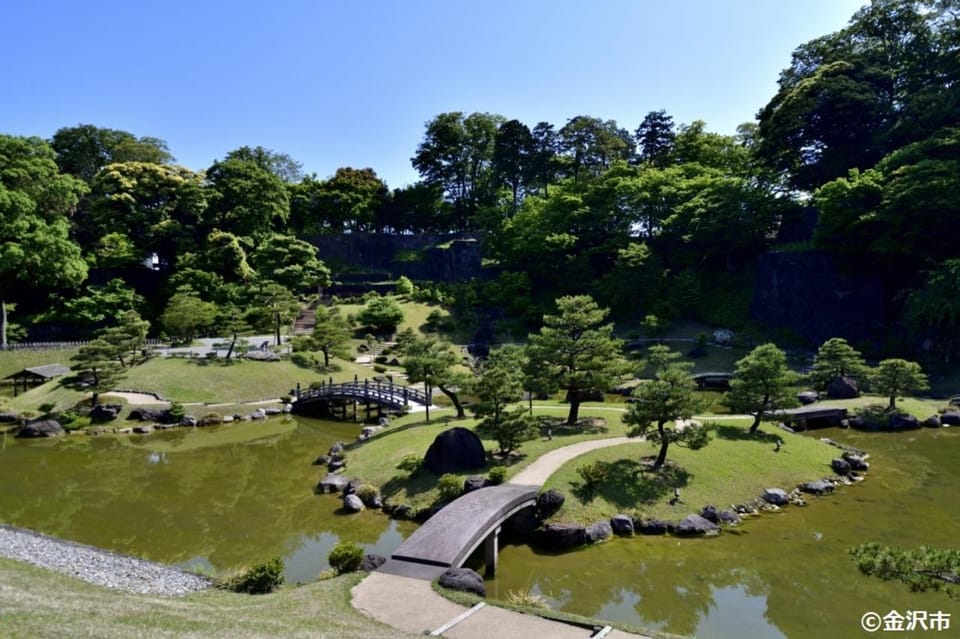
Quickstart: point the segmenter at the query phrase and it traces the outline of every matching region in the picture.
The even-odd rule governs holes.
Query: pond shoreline
[[[27,563],[73,577],[92,584],[133,593],[164,596],[179,596],[207,589],[213,586],[212,580],[164,565],[116,553],[76,542],[56,538],[26,529],[0,524],[0,556]]]

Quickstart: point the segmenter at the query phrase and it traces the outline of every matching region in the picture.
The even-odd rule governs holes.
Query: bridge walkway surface
[[[354,607],[390,626],[417,634],[429,634],[457,639],[526,639],[539,636],[554,639],[583,639],[605,637],[612,639],[647,638],[606,627],[588,628],[490,606],[468,608],[449,601],[434,591],[430,583],[450,567],[459,567],[481,543],[485,542],[487,571],[496,565],[499,526],[514,513],[534,503],[541,484],[564,463],[588,451],[643,440],[616,437],[581,442],[554,450],[542,456],[516,475],[509,483],[470,492],[444,507],[411,535],[379,570],[370,574],[351,591]]]

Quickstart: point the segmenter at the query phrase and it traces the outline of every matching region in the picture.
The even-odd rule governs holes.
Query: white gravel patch
[[[160,564],[114,553],[78,543],[58,539],[34,532],[0,524],[0,556],[28,563],[74,577],[93,584],[134,593],[167,596],[177,596],[206,589],[213,585],[209,579]]]

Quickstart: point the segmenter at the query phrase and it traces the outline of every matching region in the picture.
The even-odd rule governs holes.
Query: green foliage
[[[671,352],[667,346],[651,346],[649,360],[655,371],[655,379],[637,386],[632,393],[633,401],[623,421],[634,427],[627,433],[631,436],[645,436],[652,443],[661,447],[653,466],[658,469],[664,465],[670,444],[675,444],[696,450],[706,445],[709,441],[698,424],[681,422],[681,420],[688,420],[698,411],[705,407],[705,403],[698,393],[690,371],[692,363],[679,361],[679,354]],[[666,425],[673,421],[672,428]]]
[[[479,423],[476,428],[477,434],[482,437],[495,440],[498,444],[501,454],[506,455],[520,447],[523,442],[535,439],[539,434],[539,423],[522,407],[518,406],[512,409],[503,410],[497,415],[491,415]]]
[[[328,561],[332,568],[336,570],[338,574],[342,574],[352,572],[358,570],[363,560],[363,548],[359,545],[353,542],[339,541],[331,551],[328,557]]]
[[[190,287],[181,287],[170,299],[161,317],[161,323],[165,330],[173,337],[188,344],[197,335],[213,324],[216,318],[217,309],[213,303],[203,301]]]
[[[940,549],[924,546],[914,549],[903,549],[870,542],[853,547],[850,551],[860,571],[867,575],[878,577],[885,580],[898,580],[908,585],[911,591],[920,592],[929,590],[942,591],[955,598],[960,595],[960,549]]]
[[[186,414],[186,410],[184,406],[178,402],[171,402],[169,409],[169,414],[171,421],[175,423],[179,423],[183,419]]]
[[[607,309],[602,309],[588,296],[567,296],[555,300],[559,315],[544,315],[544,324],[538,333],[530,335],[526,352],[528,360],[527,371],[537,386],[546,389],[565,389],[570,399],[570,410],[567,420],[568,425],[576,423],[582,396],[591,391],[605,391],[612,387],[626,370],[626,363],[621,353],[622,342],[612,336],[613,324],[599,325],[608,314]]]
[[[364,308],[356,317],[358,324],[364,327],[382,333],[393,333],[404,319],[403,310],[394,298],[377,296],[369,300]]]
[[[439,495],[440,501],[451,501],[459,497],[463,490],[463,480],[460,476],[449,473],[441,476],[438,480],[437,484],[439,491]]]
[[[960,259],[950,259],[941,263],[933,270],[926,274],[926,280],[922,286],[909,292],[907,299],[905,321],[913,338],[917,340],[926,339],[930,340],[930,352],[939,358],[944,364],[953,361],[960,353],[960,297],[956,293],[960,288]]]
[[[860,377],[868,371],[861,354],[842,338],[831,338],[822,344],[814,358],[813,370],[811,374],[811,378],[818,388],[822,389],[838,376]]]
[[[897,358],[882,360],[878,365],[869,375],[872,388],[878,393],[889,397],[889,407],[895,410],[897,396],[924,390],[929,387],[927,377],[918,363]]]
[[[402,458],[400,462],[396,465],[397,469],[405,471],[412,474],[418,471],[421,467],[423,463],[423,458],[414,454],[408,454]]]
[[[506,480],[507,468],[504,466],[493,466],[488,473],[488,478],[492,485],[500,485]]]
[[[307,242],[288,235],[272,234],[261,243],[253,254],[252,259],[255,268],[262,278],[271,280],[292,291],[315,291],[317,287],[329,286],[331,279],[330,271],[317,256],[317,249]]]
[[[591,462],[577,467],[577,473],[583,481],[583,489],[590,495],[594,494],[598,488],[606,482],[610,472],[610,464],[602,461]]]
[[[523,351],[518,346],[506,345],[492,351],[486,361],[482,365],[479,376],[472,381],[471,392],[477,400],[470,406],[476,417],[484,418],[477,430],[478,434],[497,440],[501,453],[506,454],[517,448],[521,442],[534,438],[537,434],[537,426],[524,418],[523,409],[519,408],[512,411],[508,409],[509,405],[521,399],[525,378],[523,370],[526,363]]]
[[[446,342],[431,338],[404,343],[404,352],[403,367],[410,383],[422,382],[431,387],[436,387],[448,397],[457,409],[457,418],[464,418],[465,412],[456,389],[467,382],[466,376],[455,367],[460,363],[460,358],[452,349],[452,345]]]
[[[283,573],[285,564],[281,558],[276,557],[238,573],[221,581],[219,587],[239,593],[256,594],[265,594],[271,592],[284,583]]]
[[[750,428],[750,433],[755,433],[764,414],[778,408],[786,408],[796,405],[797,401],[794,395],[792,387],[797,381],[797,375],[787,368],[785,353],[773,344],[769,343],[755,348],[746,356],[736,362],[734,374],[724,402],[733,410],[753,415],[755,419]]]
[[[399,295],[412,295],[415,291],[415,287],[412,281],[407,276],[400,276],[397,280],[395,286],[395,292]]]
[[[369,505],[374,501],[379,494],[378,488],[370,484],[362,484],[357,488],[356,493],[359,498],[364,502],[362,503]]]

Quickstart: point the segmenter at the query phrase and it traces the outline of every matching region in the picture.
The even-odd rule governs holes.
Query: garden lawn
[[[212,590],[175,598],[156,597],[109,590],[22,563],[0,558],[0,635],[6,639],[85,638],[113,639],[186,637],[216,639],[335,637],[339,639],[398,639],[413,636],[374,621],[351,607],[349,590],[363,576],[354,574],[263,595],[248,595]]]
[[[77,354],[78,348],[70,349],[28,350],[16,350],[0,351],[0,379],[26,368],[47,364],[60,364],[70,367],[72,357]]]
[[[450,315],[441,305],[413,301],[404,296],[391,296],[398,302],[403,310],[404,318],[397,331],[409,328],[422,335],[426,335],[424,328],[427,322],[427,317],[433,310],[440,310],[445,317]],[[357,316],[366,304],[361,303],[341,303],[337,305],[343,317],[350,315]]]
[[[415,508],[431,506],[438,498],[437,477],[424,468],[412,473],[396,468],[405,457],[413,456],[422,460],[431,443],[440,432],[458,426],[474,429],[478,421],[473,419],[457,420],[451,418],[451,409],[431,410],[432,423],[425,423],[423,413],[416,413],[395,421],[387,428],[366,441],[352,443],[347,446],[347,476],[378,487],[389,502],[396,504],[407,504]],[[569,430],[558,424],[569,408],[565,406],[536,405],[534,414],[556,416],[558,425],[552,427],[552,441],[544,436],[524,443],[513,455],[507,467],[507,480],[537,458],[550,450],[585,440],[625,435],[625,427],[620,419],[621,409],[604,410],[602,406],[586,405],[581,408],[581,417],[600,417],[606,421],[605,427]],[[492,440],[482,440],[489,456],[498,450],[496,442]],[[486,473],[491,466],[489,462],[487,468],[458,473],[464,477]]]
[[[945,400],[910,397],[898,397],[896,402],[897,410],[913,415],[921,421],[937,413],[939,408],[946,408],[947,404]],[[874,395],[862,395],[861,397],[845,400],[838,400],[826,398],[821,400],[820,404],[847,408],[850,415],[854,415],[855,409],[870,405],[878,405],[886,408],[889,403],[889,397]]]
[[[619,513],[634,513],[676,521],[708,504],[724,508],[758,497],[766,487],[779,487],[789,491],[798,484],[832,475],[829,461],[840,455],[837,449],[821,442],[815,437],[778,431],[774,434],[752,437],[747,432],[748,420],[720,420],[709,445],[697,452],[672,444],[667,454],[668,464],[659,473],[641,472],[641,458],[654,456],[659,448],[649,443],[629,444],[593,451],[565,464],[548,481],[544,487],[559,489],[568,499],[553,519],[560,521],[578,521],[588,523],[608,518]],[[591,462],[609,463],[607,477],[592,494],[586,490],[577,469]],[[671,505],[675,486],[680,489],[681,504]],[[779,437],[785,441],[782,450],[775,452],[774,440]]]

